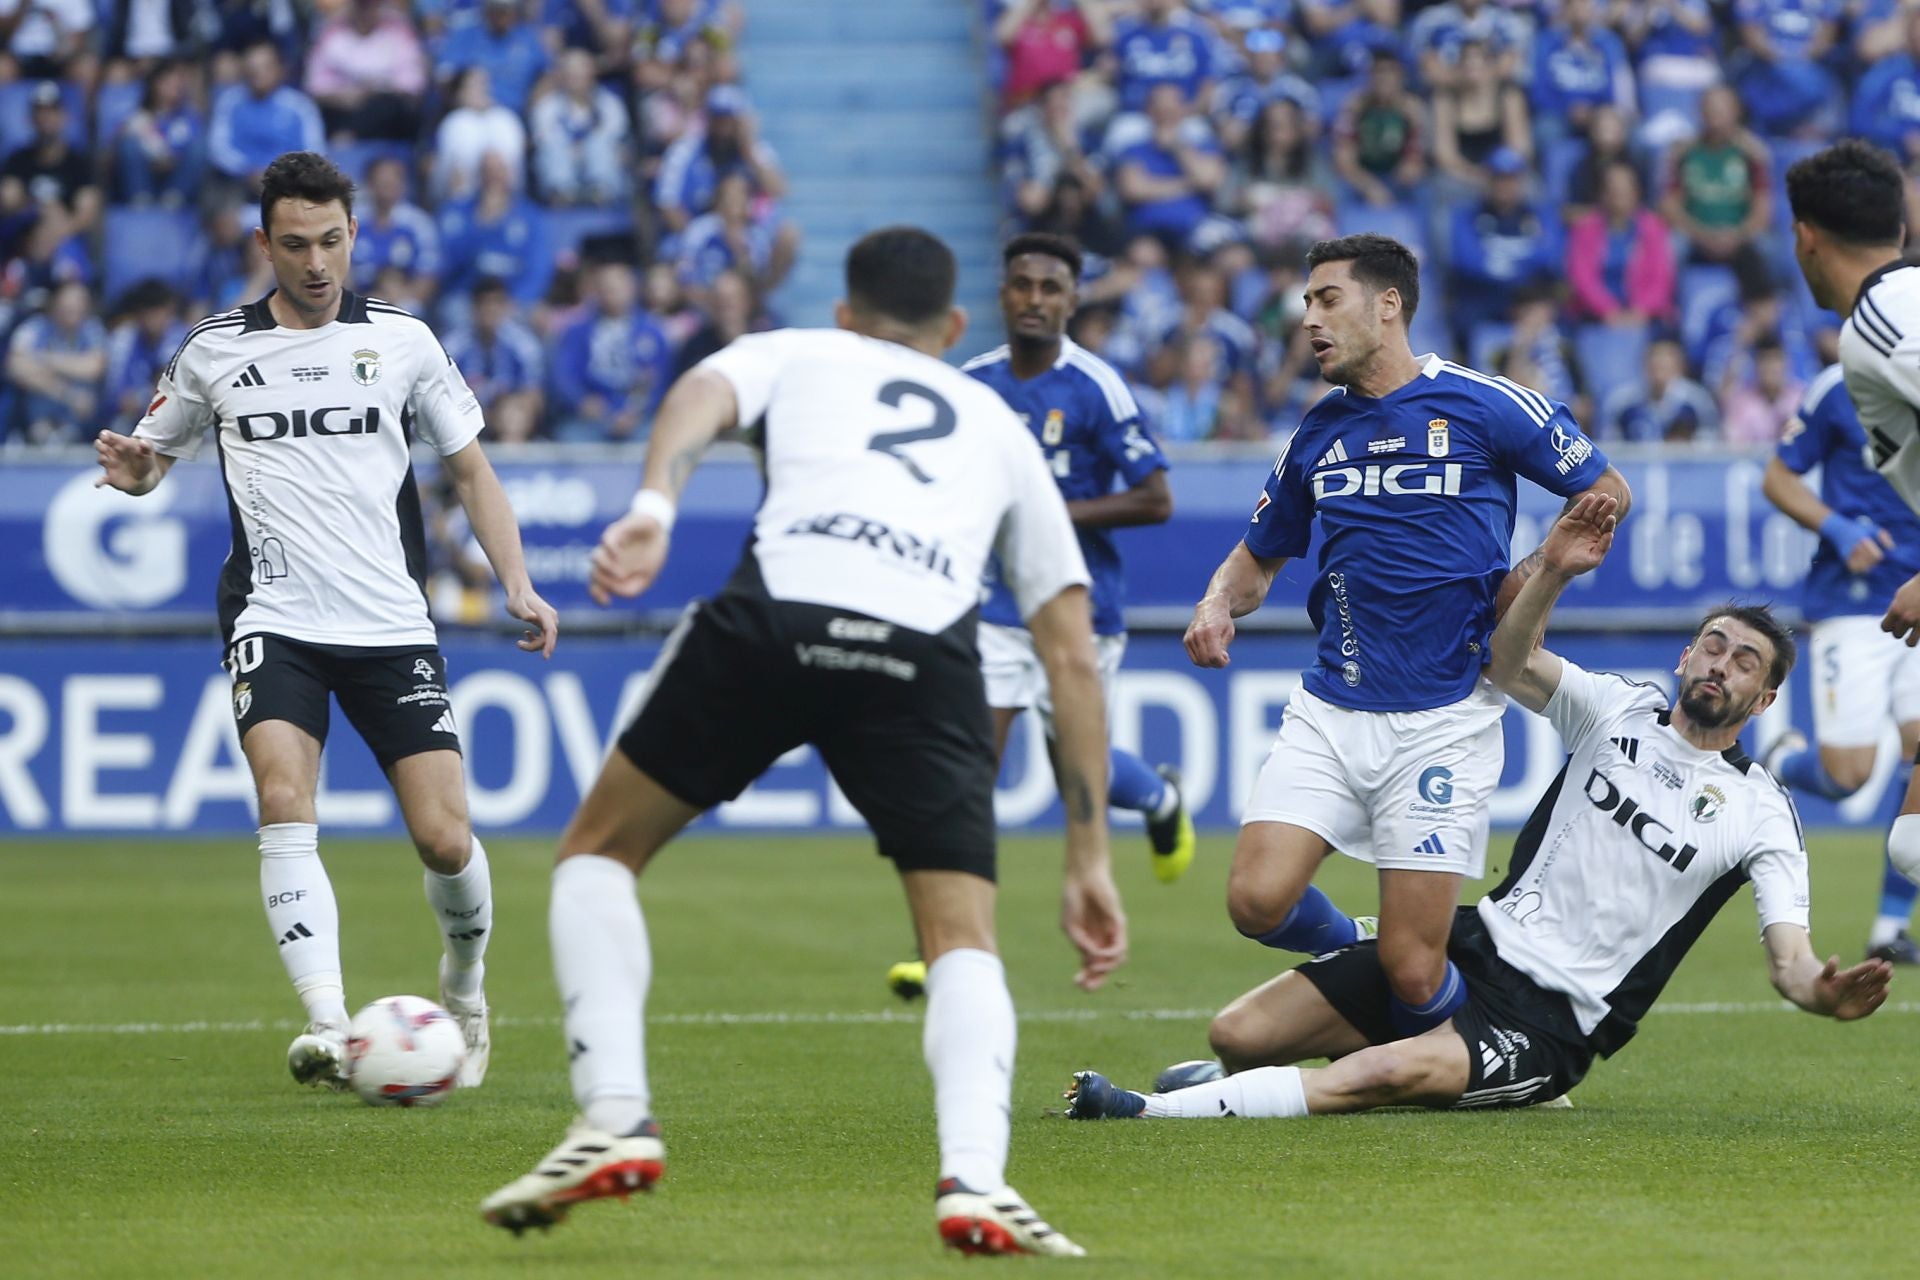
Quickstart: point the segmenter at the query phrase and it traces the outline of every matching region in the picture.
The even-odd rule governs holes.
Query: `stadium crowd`
[[[1834,355],[1838,318],[1816,308],[1799,279],[1781,181],[1791,161],[1848,132],[1892,148],[1920,174],[1920,3],[1907,0],[1404,0],[987,0],[1002,113],[999,138],[1010,222],[1077,236],[1097,263],[1075,337],[1124,370],[1164,439],[1258,439],[1285,434],[1323,389],[1299,327],[1303,247],[1322,236],[1379,230],[1415,246],[1424,267],[1416,349],[1440,351],[1564,400],[1601,440],[1773,443],[1794,414],[1806,384]]]
[[[764,300],[792,264],[798,237],[777,215],[784,180],[737,75],[738,11],[721,0],[98,0],[0,0],[0,338],[5,350],[0,439],[13,446],[74,443],[136,421],[189,322],[264,294],[272,280],[252,242],[260,171],[283,150],[325,150],[362,185],[352,287],[428,315],[485,405],[495,439],[620,440],[640,433],[674,373],[743,332],[772,326]]]

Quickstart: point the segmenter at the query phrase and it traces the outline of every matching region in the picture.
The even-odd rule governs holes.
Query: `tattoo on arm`
[[[1077,822],[1090,822],[1096,813],[1093,794],[1085,778],[1075,770],[1068,769],[1059,779],[1060,792],[1069,820]]]
[[[1518,576],[1518,580],[1522,586],[1544,565],[1544,546],[1536,549],[1514,566],[1511,572]]]
[[[674,455],[669,461],[668,478],[674,494],[678,495],[697,466],[704,451],[704,445],[690,445]]]

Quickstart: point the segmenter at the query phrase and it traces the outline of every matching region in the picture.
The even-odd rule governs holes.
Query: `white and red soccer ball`
[[[361,1010],[352,1020],[347,1046],[349,1082],[362,1099],[372,1105],[413,1107],[434,1105],[452,1092],[467,1051],[464,1036],[455,1017],[434,1002],[417,996],[399,995],[378,999]]]

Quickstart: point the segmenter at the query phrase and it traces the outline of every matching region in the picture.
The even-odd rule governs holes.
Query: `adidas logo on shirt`
[[[265,379],[258,370],[257,365],[250,363],[240,377],[236,379],[230,385],[234,387],[262,387],[266,385]]]
[[[1321,466],[1330,466],[1348,461],[1348,454],[1342,442],[1336,441],[1332,447],[1319,461],[1316,465]]]

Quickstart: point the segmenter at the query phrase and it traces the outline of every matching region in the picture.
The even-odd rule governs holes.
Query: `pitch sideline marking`
[[[306,1024],[292,1019],[202,1020],[170,1022],[0,1024],[0,1036],[116,1035],[238,1033],[299,1030]],[[845,1012],[716,1012],[654,1015],[647,1020],[650,1025],[700,1027],[920,1024],[923,1015],[916,1011],[895,1009]],[[1134,1010],[1041,1010],[1019,1013],[1019,1022],[1049,1024],[1118,1020],[1156,1022],[1177,1022],[1211,1018],[1216,1010],[1194,1008]],[[1791,1003],[1779,1002],[1677,1002],[1653,1007],[1653,1015],[1706,1015],[1755,1014],[1797,1011]],[[495,1027],[552,1028],[560,1026],[559,1016],[519,1017],[507,1016],[493,1019]],[[1920,1001],[1887,1003],[1879,1013],[1920,1014]]]

